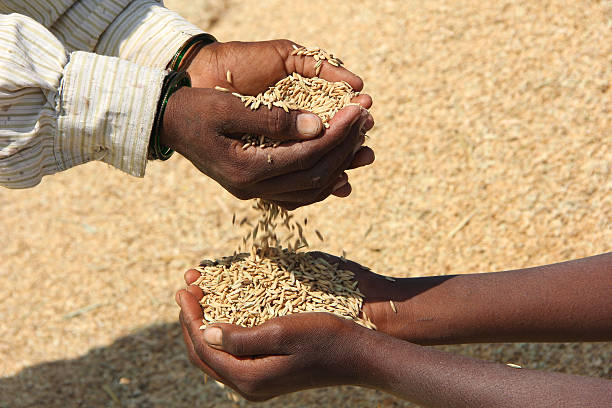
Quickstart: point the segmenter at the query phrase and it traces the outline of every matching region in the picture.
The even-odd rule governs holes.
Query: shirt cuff
[[[201,29],[190,23],[176,13],[167,9],[154,0],[135,0],[117,18],[109,27],[100,40],[96,48],[96,53],[115,56],[131,61],[143,66],[165,68],[179,48],[192,36],[203,33]]]
[[[144,176],[147,160],[147,153],[150,136],[165,74],[165,70],[139,66],[131,62],[85,52],[76,52],[71,55],[70,61],[65,69],[59,96],[58,107],[59,113],[57,138],[54,147],[54,151],[59,168],[63,170],[93,160],[101,160],[131,175],[140,177]]]

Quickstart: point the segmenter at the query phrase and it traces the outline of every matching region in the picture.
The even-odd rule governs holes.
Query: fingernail
[[[334,185],[332,193],[336,191],[347,184],[348,184],[348,181],[343,179],[341,180],[340,180]]]
[[[222,331],[220,328],[216,327],[212,327],[205,329],[203,336],[205,341],[210,345],[219,346],[223,345],[222,344]]]
[[[308,113],[298,114],[297,121],[297,129],[300,134],[307,137],[315,137],[320,133],[322,124],[320,118],[314,114]]]

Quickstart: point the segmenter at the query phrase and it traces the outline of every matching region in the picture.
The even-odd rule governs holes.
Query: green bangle
[[[168,68],[175,71],[178,71],[181,63],[184,58],[193,45],[201,43],[205,46],[213,43],[217,41],[215,37],[211,35],[206,33],[202,33],[192,37],[183,44],[176,53],[170,63]]]
[[[169,159],[175,151],[165,146],[161,145],[160,140],[160,135],[164,116],[168,101],[173,94],[182,87],[191,87],[191,81],[189,75],[185,72],[181,72],[171,71],[167,76],[162,87],[161,96],[154,122],[153,130],[149,146],[150,158],[164,161]]]

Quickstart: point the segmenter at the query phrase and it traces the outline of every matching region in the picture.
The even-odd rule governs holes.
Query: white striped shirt
[[[148,144],[166,67],[174,54],[187,39],[202,31],[154,0],[0,0],[0,113],[0,185],[11,188],[27,188],[38,184],[42,177],[93,160],[101,160],[135,176],[143,177],[145,171]]]

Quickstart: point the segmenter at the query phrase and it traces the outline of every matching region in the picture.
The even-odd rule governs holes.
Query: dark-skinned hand
[[[232,388],[248,400],[261,401],[283,394],[310,388],[348,384],[360,384],[361,373],[366,372],[366,367],[356,367],[362,359],[357,354],[367,352],[360,346],[371,332],[349,320],[326,313],[301,313],[273,319],[253,328],[246,328],[230,324],[216,324],[200,331],[203,315],[199,301],[203,295],[193,287],[177,293],[177,300],[181,308],[180,319],[190,360],[206,374]]]
[[[352,100],[362,106],[349,106],[338,112],[330,122],[330,127],[326,130],[317,116],[311,113],[294,111],[287,113],[280,108],[251,110],[231,94],[214,90],[215,85],[246,95],[257,95],[294,71],[309,78],[315,75],[315,58],[291,55],[293,42],[286,40],[249,43],[235,42],[213,44],[192,50],[183,67],[191,75],[193,88],[183,88],[171,97],[164,117],[161,142],[186,157],[201,171],[217,181],[232,194],[240,199],[263,198],[289,209],[321,201],[331,194],[342,197],[348,196],[352,191],[345,170],[372,164],[375,155],[369,147],[363,147],[365,133],[373,127],[374,121],[366,110],[372,106],[372,99],[367,95],[361,95]],[[329,81],[345,81],[359,92],[363,87],[362,80],[347,70],[324,62],[319,76]],[[245,134],[263,135],[285,143],[276,148],[263,148],[252,146],[243,151],[240,137]],[[226,73],[232,71],[232,85],[227,82]]]

